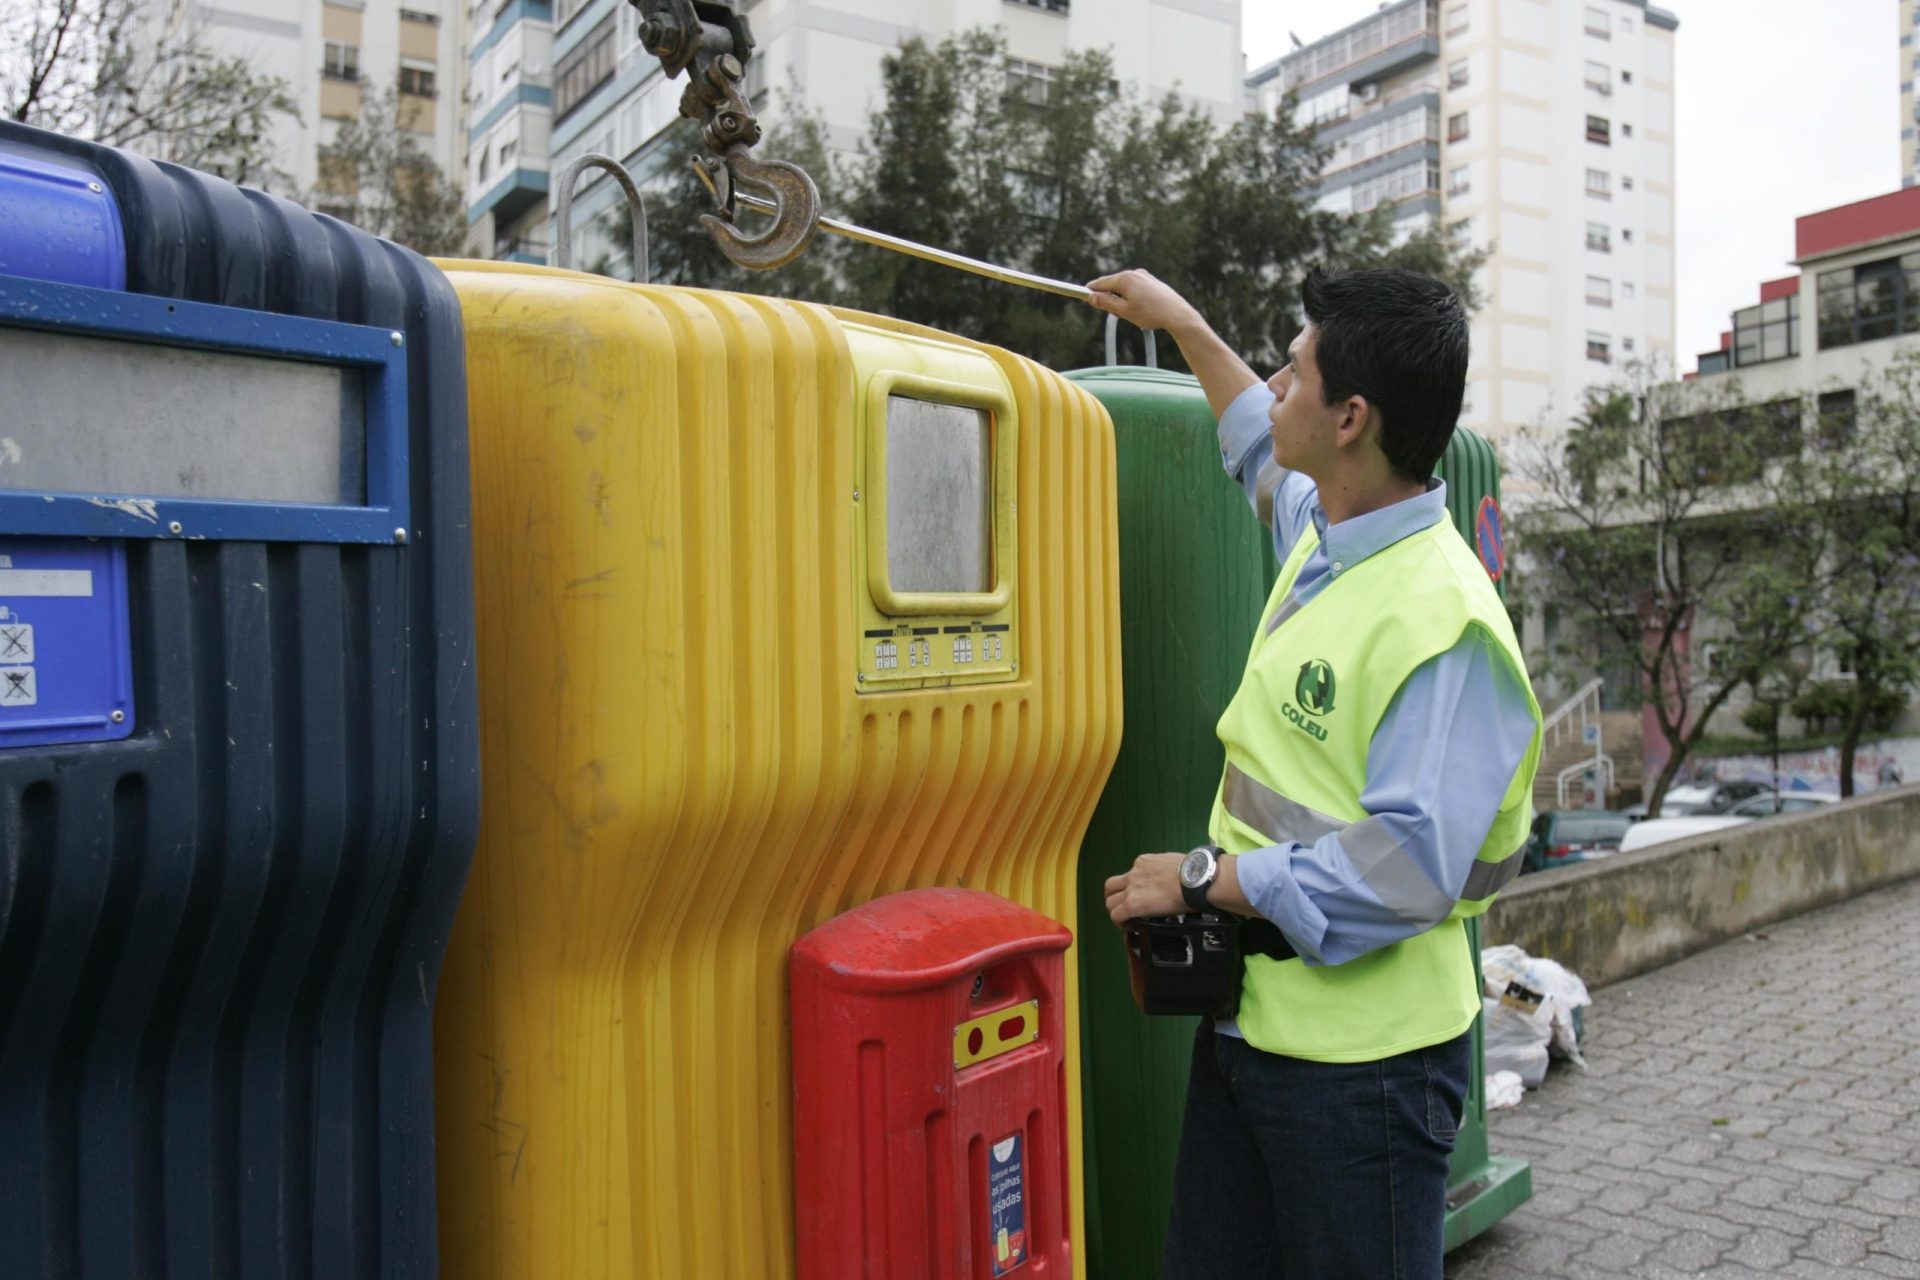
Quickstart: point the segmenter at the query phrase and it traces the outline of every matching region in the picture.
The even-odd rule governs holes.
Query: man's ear
[[[1346,447],[1359,442],[1371,430],[1378,433],[1379,413],[1363,395],[1350,395],[1344,402],[1342,417],[1336,427],[1336,446]]]

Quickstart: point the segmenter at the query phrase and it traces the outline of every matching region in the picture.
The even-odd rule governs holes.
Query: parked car
[[[1749,823],[1753,818],[1728,814],[1697,815],[1648,819],[1632,824],[1620,841],[1620,852],[1628,852],[1645,847],[1685,838],[1706,832]]]
[[[1544,870],[1611,855],[1619,850],[1622,837],[1633,824],[1626,814],[1617,811],[1584,809],[1549,811],[1536,815],[1523,858],[1522,872]]]
[[[1718,814],[1730,810],[1734,805],[1758,795],[1771,794],[1771,788],[1762,783],[1746,781],[1684,785],[1671,788],[1663,800],[1660,816],[1664,818],[1704,814]],[[1635,821],[1643,820],[1647,814],[1646,803],[1637,803],[1622,810]]]
[[[1791,791],[1781,793],[1765,792],[1736,804],[1727,811],[1728,815],[1756,818],[1806,811],[1823,807],[1837,802],[1838,796],[1810,791]]]

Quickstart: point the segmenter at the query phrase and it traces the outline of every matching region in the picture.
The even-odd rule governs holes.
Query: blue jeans
[[[1373,1062],[1330,1064],[1278,1056],[1214,1031],[1209,1022],[1196,1037],[1176,1172],[1173,1212],[1162,1264],[1162,1280],[1437,1280],[1441,1277],[1448,1160],[1462,1116],[1470,1068],[1470,1032],[1450,1042]]]

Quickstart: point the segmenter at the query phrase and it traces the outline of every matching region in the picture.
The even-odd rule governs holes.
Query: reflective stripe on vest
[[[1389,910],[1420,927],[1432,926],[1452,912],[1455,902],[1436,887],[1414,859],[1388,833],[1384,823],[1374,816],[1349,825],[1286,797],[1229,763],[1222,783],[1221,798],[1226,812],[1273,843],[1291,840],[1310,845],[1327,834],[1340,834],[1341,846],[1363,880]],[[1525,844],[1499,861],[1475,860],[1460,898],[1468,903],[1492,897],[1521,871]]]

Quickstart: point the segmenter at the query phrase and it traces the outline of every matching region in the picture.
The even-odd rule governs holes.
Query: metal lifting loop
[[[623,165],[603,153],[589,152],[570,163],[560,176],[555,221],[554,265],[562,269],[572,269],[573,249],[571,237],[571,220],[574,189],[580,174],[590,167],[598,167],[610,173],[622,187],[633,213],[633,237],[632,252],[635,281],[644,282],[650,278],[649,239],[644,204],[633,178]]]
[[[1117,331],[1119,315],[1109,312],[1107,316],[1105,330],[1105,354],[1107,367],[1117,365]],[[1145,358],[1147,367],[1158,369],[1157,356],[1156,331],[1152,329],[1142,329],[1145,339]]]

